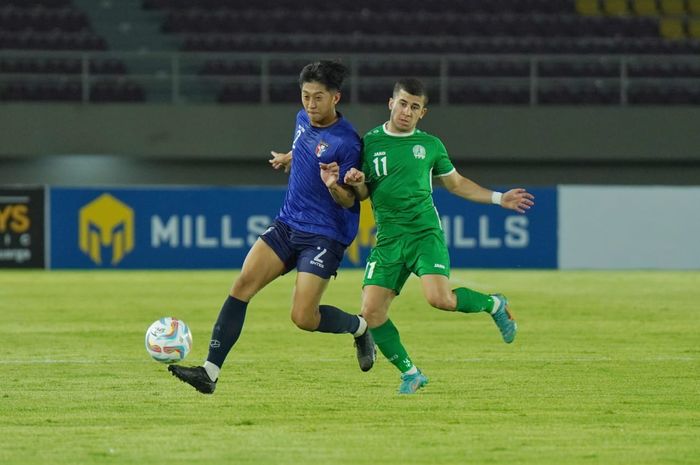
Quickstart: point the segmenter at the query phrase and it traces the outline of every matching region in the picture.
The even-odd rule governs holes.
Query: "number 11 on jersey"
[[[373,159],[376,175],[379,176],[386,176],[387,174],[387,161],[385,156],[383,157],[378,157]]]

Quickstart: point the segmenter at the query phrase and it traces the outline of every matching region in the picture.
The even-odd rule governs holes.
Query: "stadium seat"
[[[36,74],[78,74],[82,73],[82,60],[75,58],[63,58],[59,57],[43,58],[36,58],[23,57],[15,59],[0,59],[0,72],[9,73]],[[89,64],[89,69],[92,74],[126,74],[126,68],[123,62],[117,59],[97,60],[92,59]]]
[[[120,59],[110,58],[111,59],[98,60],[94,59],[90,61],[90,71],[92,74],[103,75],[122,75],[127,74],[126,64]]]
[[[58,8],[68,6],[72,3],[72,0],[3,0],[2,3],[6,5],[28,8],[41,6],[47,8]]]
[[[659,0],[660,7],[661,11],[664,15],[671,16],[682,16],[686,14],[685,4],[685,0]]]
[[[458,83],[450,86],[448,96],[450,103],[461,104],[487,104],[510,105],[522,105],[529,104],[530,100],[530,94],[529,87],[519,84],[497,83]]]
[[[674,18],[665,17],[661,18],[660,27],[660,33],[662,37],[675,40],[685,38],[686,36],[684,20],[681,18]]]
[[[81,100],[82,95],[80,82],[72,81],[69,81],[60,83],[52,82],[39,83],[11,82],[0,86],[0,101],[50,101],[77,102]]]
[[[116,102],[141,102],[145,101],[145,94],[142,87],[132,82],[123,80],[116,81],[100,81],[91,86],[89,98],[91,102],[99,103]]]
[[[619,62],[605,59],[593,60],[582,58],[582,59],[563,61],[544,61],[539,63],[538,72],[540,76],[547,77],[618,77],[621,75]]]
[[[389,101],[390,93],[388,85],[372,82],[367,83],[365,82],[360,82],[357,99],[361,103],[385,103]]]
[[[296,81],[296,79],[290,79],[288,80],[282,81],[271,84],[269,90],[269,98],[271,103],[300,103],[300,90],[299,85]]]
[[[668,77],[669,73],[672,75],[676,70],[670,65],[658,63],[654,61],[639,60],[638,57],[627,62],[627,73],[630,78],[653,78]]]
[[[484,59],[480,60],[476,59],[470,59],[465,61],[454,61],[449,64],[450,75],[457,76],[505,77],[528,77],[530,74],[530,63],[526,60],[510,59],[492,60]]]
[[[42,6],[31,7],[26,5],[20,6],[10,6],[0,7],[0,28],[7,31],[27,31],[46,32],[50,31],[77,32],[86,30],[89,28],[86,16],[82,13],[70,7],[65,7],[57,9],[47,9]]]
[[[656,0],[633,0],[632,7],[633,12],[640,16],[657,16],[660,14],[657,2]]]
[[[107,50],[107,45],[105,40],[91,32],[65,33],[53,31],[51,32],[35,32],[31,31],[11,32],[0,31],[0,48],[20,50]]]
[[[700,104],[700,88],[697,84],[689,85],[666,84],[659,81],[649,81],[641,83],[631,83],[628,93],[628,100],[630,104],[635,105],[695,105]]]
[[[413,76],[417,77],[434,76],[438,76],[440,72],[440,63],[435,61],[430,62],[414,61],[375,61],[360,63],[359,68],[360,74],[368,76]]]
[[[627,0],[603,0],[602,10],[606,15],[621,16],[627,15],[630,13],[629,6]]]
[[[232,83],[224,86],[219,94],[218,99],[218,103],[260,103],[261,91],[259,84],[255,83]]]
[[[272,59],[269,63],[269,71],[271,75],[290,76],[298,76],[302,68],[312,60],[312,58],[297,58],[293,59]]]
[[[611,82],[604,80],[578,80],[560,80],[542,83],[538,95],[538,102],[546,105],[550,104],[557,105],[609,105],[619,102],[620,96],[619,83],[616,81]]]
[[[575,6],[576,12],[582,15],[598,15],[602,13],[600,7],[599,0],[575,0]]]
[[[687,0],[688,14],[692,16],[700,16],[700,0]]]
[[[687,28],[688,36],[696,39],[700,38],[700,18],[690,18],[687,24]]]
[[[261,67],[259,62],[252,60],[238,60],[232,61],[215,59],[206,61],[199,71],[200,74],[205,75],[260,75],[261,71]]]

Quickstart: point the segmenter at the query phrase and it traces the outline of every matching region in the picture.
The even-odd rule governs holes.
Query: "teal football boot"
[[[504,342],[508,343],[512,343],[515,337],[517,330],[517,324],[508,306],[508,300],[503,294],[493,294],[492,297],[496,297],[501,302],[496,312],[491,315],[494,321],[501,333]]]
[[[411,375],[404,373],[400,376],[402,381],[398,391],[400,395],[401,394],[413,394],[419,389],[428,384],[428,379],[420,370],[416,373]]]

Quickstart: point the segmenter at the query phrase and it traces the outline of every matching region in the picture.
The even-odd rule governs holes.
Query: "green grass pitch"
[[[294,275],[282,278],[257,295],[250,306],[244,332],[226,363],[215,395],[205,397],[169,375],[165,366],[150,360],[144,348],[144,332],[151,322],[162,316],[174,315],[189,323],[194,335],[194,349],[185,363],[198,364],[205,358],[211,328],[235,273],[217,271],[0,272],[0,465],[61,464],[518,464],[700,464],[700,274],[696,272],[602,272],[454,270],[454,284],[508,295],[521,328],[514,344],[504,344],[489,316],[439,312],[425,304],[417,279],[411,279],[392,307],[392,316],[414,361],[430,378],[430,384],[413,397],[396,395],[400,377],[381,356],[371,373],[358,370],[351,336],[306,333],[295,328],[288,317]],[[360,301],[361,271],[343,271],[331,285],[323,301],[356,312]]]

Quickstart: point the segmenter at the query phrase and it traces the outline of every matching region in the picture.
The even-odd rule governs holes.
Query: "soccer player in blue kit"
[[[273,152],[270,162],[274,168],[288,167],[290,155],[293,159],[285,200],[277,217],[251,248],[213,327],[208,356],[203,366],[189,367],[171,365],[167,368],[174,376],[191,385],[201,393],[212,394],[215,390],[221,368],[229,352],[240,336],[248,304],[255,294],[275,279],[296,267],[297,271],[291,314],[292,321],[302,330],[354,335],[359,367],[364,371],[371,369],[376,356],[374,343],[365,321],[361,316],[349,314],[331,305],[321,305],[320,301],[331,277],[335,275],[346,249],[357,233],[360,206],[352,188],[343,184],[345,172],[360,166],[361,140],[354,128],[335,108],[341,97],[340,88],[349,71],[342,64],[328,60],[307,64],[301,72],[299,79],[303,109],[298,112],[291,152],[286,154]]]

